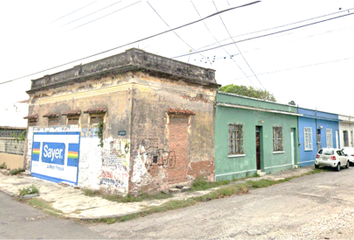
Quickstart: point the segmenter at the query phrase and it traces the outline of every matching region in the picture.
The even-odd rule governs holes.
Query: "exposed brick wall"
[[[174,167],[168,168],[168,182],[171,184],[182,182],[187,182],[188,162],[187,156],[188,144],[188,116],[178,115],[172,115],[170,119],[169,130],[169,142],[170,152],[174,152],[176,157],[176,163]]]
[[[203,177],[207,178],[208,181],[214,181],[214,160],[210,160],[212,161],[205,161],[195,162],[191,163],[188,173],[188,175],[193,176],[196,180],[196,178]]]

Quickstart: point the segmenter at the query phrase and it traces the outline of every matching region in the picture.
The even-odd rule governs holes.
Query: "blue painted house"
[[[300,148],[299,146],[300,154],[300,165],[301,167],[313,164],[318,150],[325,147],[332,148],[340,148],[339,137],[339,122],[340,120],[338,115],[321,111],[314,110],[302,108],[298,108],[298,113],[303,115],[298,117],[299,140]]]

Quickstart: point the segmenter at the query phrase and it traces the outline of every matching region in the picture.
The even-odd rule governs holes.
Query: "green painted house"
[[[280,104],[223,92],[218,92],[217,97],[215,123],[215,173],[216,181],[221,180],[239,178],[253,175],[256,173],[272,173],[285,170],[290,169],[299,164],[298,131],[298,118],[297,107],[285,104]]]

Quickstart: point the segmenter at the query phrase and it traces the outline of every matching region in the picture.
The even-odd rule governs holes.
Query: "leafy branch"
[[[103,147],[103,134],[104,126],[102,118],[101,120],[98,124],[98,137],[100,141],[99,145],[97,146]]]

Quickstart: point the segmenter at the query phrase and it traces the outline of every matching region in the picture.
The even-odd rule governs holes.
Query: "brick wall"
[[[186,182],[187,180],[188,164],[189,162],[187,158],[188,142],[188,116],[180,115],[172,115],[170,119],[169,130],[169,142],[170,152],[174,152],[176,157],[176,161],[175,165],[168,168],[168,182],[171,184]]]

